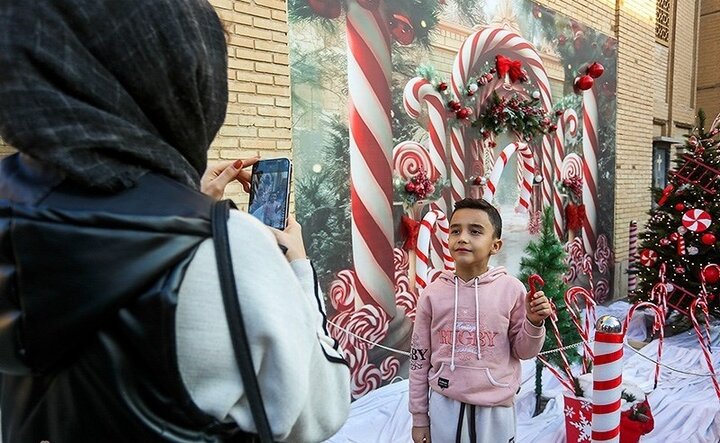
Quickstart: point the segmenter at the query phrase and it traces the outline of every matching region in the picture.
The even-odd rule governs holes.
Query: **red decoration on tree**
[[[691,231],[700,233],[708,229],[708,228],[712,222],[712,218],[709,213],[703,210],[697,209],[693,209],[688,211],[683,215],[682,219],[682,223],[684,227]]]
[[[319,15],[326,18],[331,19],[335,19],[339,17],[342,11],[341,5],[338,0],[308,0],[308,5]]]
[[[527,76],[522,67],[522,62],[518,60],[513,60],[498,54],[496,57],[496,67],[498,78],[504,79],[507,74],[511,83],[519,81],[523,82],[527,80]]]
[[[456,116],[457,118],[462,120],[467,118],[471,115],[472,111],[472,109],[467,107],[461,109],[456,112]]]
[[[378,8],[380,1],[378,0],[356,0],[359,5],[364,8],[372,11]]]
[[[406,15],[395,13],[389,21],[389,27],[392,35],[397,42],[402,45],[408,45],[412,43],[415,38],[415,32],[411,22]]]
[[[678,211],[683,211],[685,209],[685,205],[682,203],[678,203],[675,205],[675,209]]]
[[[720,176],[720,170],[711,167],[700,160],[686,155],[682,158],[685,162],[679,170],[671,174],[680,182],[700,187],[704,192],[714,195],[717,191],[717,187],[715,184],[716,177]]]
[[[452,100],[448,102],[448,106],[451,110],[455,111],[459,111],[462,107],[462,105],[461,103],[457,101]]]
[[[438,84],[438,88],[437,89],[442,92],[448,89],[448,85],[446,82],[442,82]]]
[[[415,183],[411,182],[410,182],[406,184],[405,187],[406,192],[410,193],[414,193],[415,191]]]
[[[662,193],[662,195],[658,203],[659,206],[663,206],[671,194],[674,189],[674,185],[672,184],[668,184],[664,189]]]
[[[406,215],[403,215],[401,219],[401,233],[405,239],[402,248],[407,251],[414,251],[416,248],[418,235],[421,224],[417,221]]]
[[[589,75],[585,75],[578,77],[575,81],[575,85],[579,90],[583,91],[591,89],[594,83],[594,79]]]
[[[710,246],[715,245],[716,241],[716,237],[714,234],[710,233],[705,233],[701,238],[701,242],[706,245]]]
[[[654,266],[658,259],[658,255],[656,251],[649,249],[644,249],[640,255],[640,261],[643,266],[650,267]]]
[[[604,72],[604,68],[603,65],[597,62],[594,62],[587,67],[586,74],[595,79],[599,78]]]
[[[720,267],[716,264],[709,264],[704,267],[701,273],[701,277],[709,284],[713,284],[717,283],[720,278]]]

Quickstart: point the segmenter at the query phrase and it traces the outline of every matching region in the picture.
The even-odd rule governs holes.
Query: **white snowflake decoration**
[[[582,401],[581,402],[581,409],[589,411],[592,411],[592,406],[590,402]]]
[[[565,409],[565,415],[570,418],[574,416],[575,414],[575,412],[573,408],[569,406],[566,406]]]
[[[586,442],[590,442],[592,431],[591,422],[587,420],[585,416],[581,415],[578,417],[580,421],[576,422],[571,421],[570,424],[577,429],[578,429],[579,433],[578,439],[578,443]]]

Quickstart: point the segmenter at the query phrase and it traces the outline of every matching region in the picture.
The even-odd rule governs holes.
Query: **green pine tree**
[[[542,289],[547,297],[552,300],[557,309],[558,321],[557,325],[564,345],[574,344],[581,341],[577,330],[568,314],[564,300],[564,295],[568,288],[562,278],[568,268],[565,262],[565,253],[562,245],[555,234],[553,226],[553,212],[549,206],[544,212],[543,217],[542,230],[538,239],[530,242],[525,250],[526,256],[521,259],[521,272],[519,278],[527,285],[529,275],[538,274],[543,278],[545,284]],[[542,401],[542,377],[543,363],[536,359],[535,393],[536,397],[536,407],[534,415],[538,415],[544,408]],[[554,349],[558,347],[554,334],[548,329],[542,351]],[[559,353],[555,352],[544,356],[554,366],[561,368],[562,361]],[[576,350],[573,348],[565,352],[570,363],[579,361],[580,357]]]

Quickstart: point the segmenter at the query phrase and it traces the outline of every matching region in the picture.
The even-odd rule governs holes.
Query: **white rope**
[[[335,327],[340,330],[371,345],[399,354],[407,356],[411,356],[409,352],[387,347],[376,342],[368,340],[363,337],[359,336],[329,320],[327,322]]]

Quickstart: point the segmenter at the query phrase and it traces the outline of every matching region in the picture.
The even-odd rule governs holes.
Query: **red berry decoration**
[[[587,67],[586,74],[595,79],[599,78],[604,72],[604,68],[603,65],[597,62],[595,62],[591,64]]]
[[[575,85],[579,90],[583,91],[591,89],[594,83],[594,79],[589,75],[585,75],[578,77],[575,81]]]
[[[378,0],[356,0],[359,5],[364,8],[372,11],[376,9],[379,5],[380,1]]]
[[[322,17],[330,19],[334,19],[339,17],[342,11],[341,5],[338,0],[308,0],[308,4],[316,13]]]
[[[682,203],[678,203],[675,205],[675,209],[678,211],[683,211],[685,209],[685,205]]]
[[[471,113],[471,109],[469,108],[462,108],[456,112],[456,117],[459,119],[465,119],[469,117]]]
[[[717,283],[720,279],[720,267],[716,264],[709,264],[703,268],[701,275],[707,283],[712,284]]]
[[[448,89],[448,85],[446,82],[442,82],[438,84],[438,90],[442,92],[442,91],[446,91]]]
[[[451,110],[455,111],[459,111],[462,107],[461,103],[460,103],[456,101],[450,101],[449,103],[448,101],[448,106]]]
[[[392,35],[397,42],[402,45],[410,45],[415,38],[415,32],[410,20],[404,14],[394,13],[388,23]]]
[[[701,238],[701,242],[706,245],[711,246],[715,245],[716,241],[716,237],[714,234],[710,233],[704,233]]]
[[[412,182],[410,182],[406,184],[405,187],[406,192],[410,193],[414,193],[416,189],[416,185]]]

